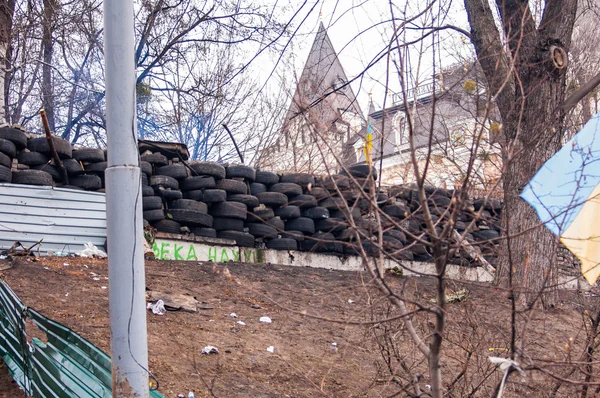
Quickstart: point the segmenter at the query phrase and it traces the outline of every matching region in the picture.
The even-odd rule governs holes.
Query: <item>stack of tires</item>
[[[12,167],[13,159],[15,159],[19,151],[27,146],[27,139],[24,133],[20,130],[8,126],[0,127],[0,182],[12,182]]]

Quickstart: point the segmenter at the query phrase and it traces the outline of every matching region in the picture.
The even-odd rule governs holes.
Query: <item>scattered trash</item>
[[[264,316],[259,319],[259,321],[263,323],[272,323],[272,322],[271,318],[267,316]]]
[[[195,396],[193,392],[189,392],[188,394],[188,398],[195,398]]]
[[[42,268],[45,268],[43,269],[49,270],[49,267],[46,266]]]
[[[469,293],[467,289],[462,289],[455,292],[456,293],[446,295],[446,303],[450,304],[455,303],[461,302],[466,300]],[[430,302],[435,303],[437,303],[437,298],[432,298],[434,299],[430,299]]]
[[[88,265],[84,264],[83,263],[83,267],[88,268],[89,268]]]
[[[218,354],[219,352],[218,348],[208,345],[209,346],[205,346],[202,350],[202,354],[208,355],[211,354]]]
[[[106,290],[108,288],[105,286],[101,286],[102,291],[103,290]]]
[[[4,260],[8,258],[8,256],[6,255],[0,255],[0,260]]]
[[[244,326],[246,325],[246,323],[242,321],[238,321],[237,324]]]
[[[179,394],[178,393],[177,398],[185,398],[184,394]]]
[[[430,390],[431,390],[431,385],[426,384],[425,387]]]
[[[69,264],[67,263],[63,263],[63,266],[69,266]]]
[[[55,256],[60,257],[67,257],[69,253],[67,252],[66,252],[59,251],[55,253]]]
[[[502,351],[509,352],[509,349],[507,348],[497,348],[491,347],[487,349],[490,351]]]
[[[261,308],[260,306],[256,304],[252,304],[251,307],[251,308],[256,309],[261,309]]]
[[[269,346],[267,349],[268,352],[273,353],[274,353],[275,349],[275,347],[273,346]]]
[[[100,281],[100,278],[98,277],[93,277],[93,280],[96,281]]]
[[[106,258],[107,254],[101,250],[96,247],[93,243],[89,242],[85,244],[84,243],[85,249],[75,254],[79,255],[77,256],[86,257],[93,257]]]
[[[348,299],[348,303],[351,304],[355,302],[351,299]]]
[[[152,310],[153,314],[159,315],[163,315],[167,312],[164,306],[164,302],[161,300],[159,300],[155,303],[148,303],[146,308]]]
[[[66,292],[65,297],[68,297],[69,295],[69,293],[67,293]]]
[[[338,348],[336,341],[335,343],[334,341],[331,345],[333,351],[336,352],[337,352]]]
[[[229,316],[232,318],[237,318],[238,317],[237,314],[233,313],[232,312]]]

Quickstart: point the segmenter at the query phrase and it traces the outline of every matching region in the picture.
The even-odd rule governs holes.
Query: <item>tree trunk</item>
[[[42,44],[43,50],[42,83],[42,105],[47,114],[48,121],[51,131],[56,131],[54,100],[54,91],[52,77],[52,60],[54,43],[53,36],[54,27],[53,26],[58,5],[56,0],[43,0],[44,9],[42,22],[43,26]]]
[[[9,119],[7,118],[8,112],[8,82],[6,78],[6,70],[10,69],[10,48],[12,23],[15,5],[15,0],[0,0],[0,125]]]
[[[527,2],[512,0],[496,0],[504,37],[500,36],[488,1],[464,0],[471,28],[471,38],[490,89],[502,118],[504,136],[503,149],[504,173],[503,177],[504,199],[504,223],[506,239],[504,243],[496,281],[503,286],[508,286],[511,271],[514,293],[524,293],[521,297],[526,304],[531,304],[542,294],[542,303],[546,308],[555,304],[556,300],[557,265],[553,255],[556,239],[541,223],[534,210],[519,197],[520,193],[541,166],[560,148],[564,131],[564,119],[562,108],[565,99],[566,57],[570,46],[578,0],[546,0],[542,19],[537,27]],[[503,42],[507,43],[507,51]]]

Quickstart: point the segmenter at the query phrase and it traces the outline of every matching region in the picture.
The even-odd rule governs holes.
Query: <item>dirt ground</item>
[[[147,311],[150,369],[158,383],[158,390],[168,398],[193,391],[196,397],[357,397],[408,396],[399,386],[408,380],[406,374],[422,374],[422,387],[427,390],[427,368],[422,356],[409,339],[401,320],[380,321],[398,314],[373,287],[367,274],[272,265],[223,264],[165,261],[146,261],[147,289],[192,295],[203,305],[199,312],[169,311],[162,317]],[[108,289],[107,262],[103,260],[57,257],[30,261],[20,257],[12,262],[14,266],[0,274],[25,304],[70,327],[109,353]],[[487,359],[490,355],[506,357],[510,339],[510,305],[506,293],[489,286],[450,282],[449,287],[453,292],[466,287],[468,294],[465,301],[449,305],[443,366],[444,381],[452,386],[452,396],[490,396],[501,375]],[[548,312],[532,311],[518,317],[519,330],[524,330],[518,342],[528,354],[532,364],[543,364],[552,359],[567,364],[581,348],[586,336],[581,314],[586,303],[576,294],[564,293],[560,307]],[[527,377],[512,376],[507,396],[547,396],[556,381],[542,371],[528,371]],[[394,291],[405,291],[421,303],[429,303],[434,296],[433,281],[428,279],[391,276],[387,279]],[[22,397],[2,365],[0,371],[0,397]],[[432,319],[423,315],[417,323],[418,331],[426,335]],[[219,349],[218,355],[202,355],[200,350],[209,344]],[[557,396],[569,396],[573,389],[562,386]],[[259,322],[264,315],[272,318],[271,324]],[[548,366],[549,371],[560,374],[564,369]]]

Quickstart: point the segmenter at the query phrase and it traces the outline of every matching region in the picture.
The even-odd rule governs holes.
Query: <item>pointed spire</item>
[[[372,91],[370,91],[369,94],[369,98],[368,115],[366,116],[370,117],[375,111],[375,109],[372,96]]]

